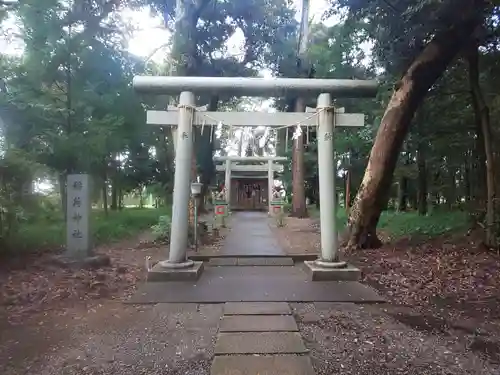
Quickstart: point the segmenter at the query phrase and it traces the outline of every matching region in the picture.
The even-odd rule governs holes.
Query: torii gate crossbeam
[[[377,94],[378,84],[375,80],[322,79],[286,78],[273,78],[269,79],[263,78],[235,77],[181,77],[159,76],[136,76],[133,80],[134,89],[139,93],[158,94],[177,94],[183,91],[190,91],[198,93],[217,93],[222,92],[237,96],[253,96],[266,97],[283,96],[288,93],[304,94],[317,96],[322,93],[330,93],[334,98],[347,97],[373,97]]]

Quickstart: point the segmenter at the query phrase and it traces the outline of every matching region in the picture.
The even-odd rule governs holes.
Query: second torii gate
[[[140,76],[134,78],[134,89],[139,92],[153,94],[180,94],[178,110],[172,111],[147,111],[147,123],[152,125],[171,126],[178,126],[176,138],[174,188],[170,247],[168,260],[159,262],[150,273],[154,279],[170,280],[175,279],[198,278],[203,268],[203,263],[187,260],[188,218],[188,209],[190,189],[190,172],[193,142],[192,137],[192,126],[217,126],[222,123],[240,127],[254,126],[287,127],[317,127],[321,236],[321,257],[316,261],[308,263],[313,279],[323,279],[344,278],[335,271],[345,270],[346,264],[338,259],[337,243],[335,191],[335,177],[333,137],[335,127],[358,127],[364,125],[364,115],[335,112],[332,103],[332,94],[336,97],[374,97],[378,86],[376,81],[280,78],[276,79],[230,77],[150,77]],[[282,96],[288,93],[318,95],[316,111],[276,113],[250,112],[216,112],[197,110],[194,94],[221,93],[245,96]]]
[[[226,192],[226,199],[229,209],[234,200],[232,196],[233,185],[232,182],[234,178],[267,179],[267,186],[264,191],[267,192],[267,198],[265,198],[269,214],[272,214],[272,206],[274,183],[275,172],[281,173],[283,170],[283,165],[276,164],[276,162],[282,162],[287,160],[287,157],[273,156],[250,156],[246,157],[232,156],[217,156],[213,158],[214,162],[222,162],[225,164],[216,166],[217,171],[224,171]],[[242,173],[254,173],[257,175],[235,176],[231,172]],[[250,165],[234,164],[240,162],[238,163],[255,162],[259,162],[264,164],[254,165]]]

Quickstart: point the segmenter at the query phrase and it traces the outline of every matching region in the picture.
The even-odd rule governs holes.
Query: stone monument
[[[83,259],[92,255],[92,246],[90,236],[90,211],[91,211],[89,174],[73,174],[67,176],[67,229],[66,234],[67,256],[76,259]]]
[[[91,190],[90,177],[88,174],[72,174],[67,176],[67,204],[66,227],[66,252],[55,261],[66,266],[79,267],[90,267],[95,268],[110,265],[110,260],[108,256],[94,254],[93,247],[90,224],[91,206],[91,199],[90,194]]]

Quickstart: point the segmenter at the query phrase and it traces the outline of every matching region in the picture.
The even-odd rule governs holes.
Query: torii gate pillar
[[[317,108],[319,118],[317,131],[319,184],[320,218],[321,256],[315,261],[308,261],[304,262],[310,272],[311,277],[313,281],[330,280],[335,280],[354,281],[360,279],[361,273],[359,269],[339,260],[338,247],[338,232],[336,222],[337,215],[336,213],[337,205],[335,199],[336,194],[335,181],[336,168],[334,154],[334,138],[335,122],[334,111],[330,94],[324,93],[319,95],[317,102]]]
[[[187,258],[189,224],[189,203],[191,191],[190,184],[193,143],[193,123],[195,112],[195,97],[192,92],[182,91],[179,98],[179,111],[178,128],[174,136],[176,137],[175,164],[173,197],[172,216],[170,232],[170,246],[167,260],[158,262],[148,273],[148,281],[183,280],[198,279],[203,269],[203,262],[195,262]]]

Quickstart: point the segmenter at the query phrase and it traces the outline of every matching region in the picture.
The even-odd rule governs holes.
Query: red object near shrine
[[[215,214],[218,215],[224,215],[225,213],[225,205],[216,205],[215,208]]]

